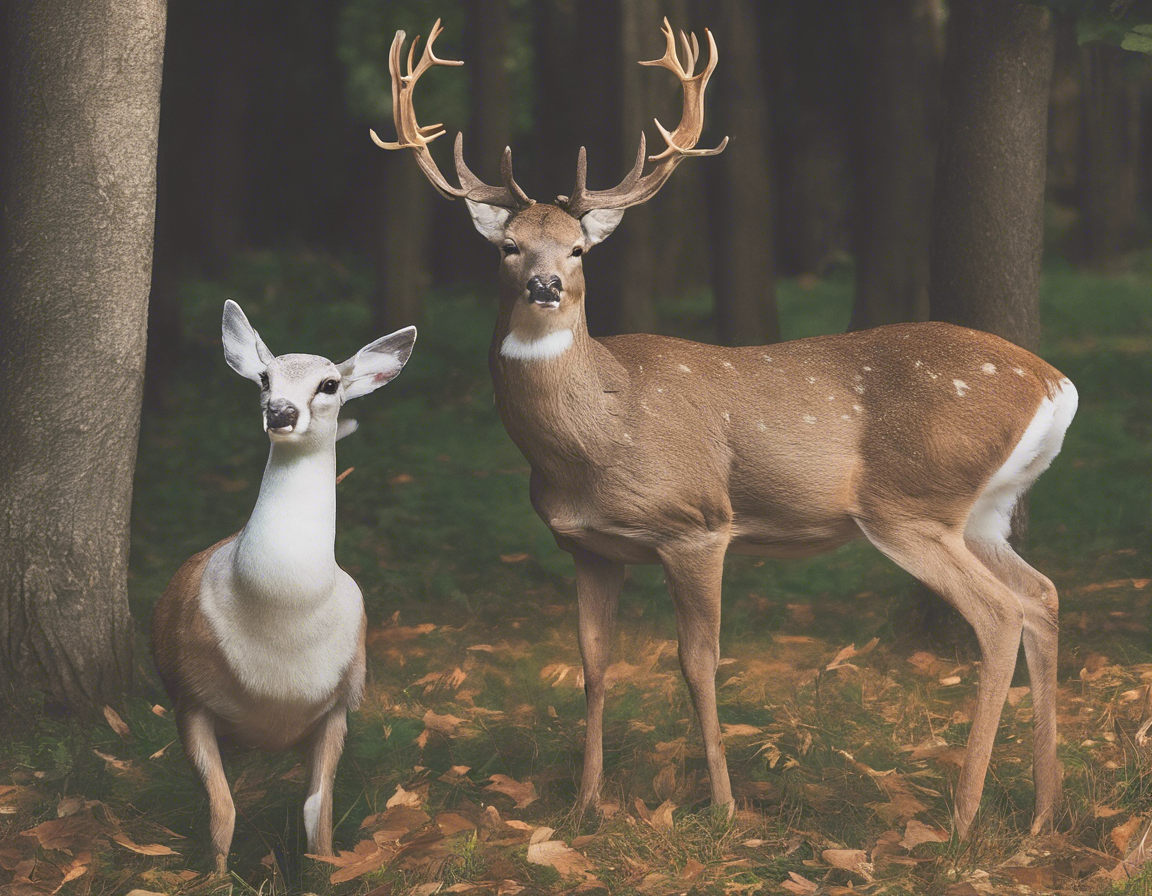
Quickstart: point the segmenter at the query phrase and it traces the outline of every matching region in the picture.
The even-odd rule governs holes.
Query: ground
[[[130,592],[140,630],[138,695],[95,727],[55,718],[38,706],[10,707],[0,753],[0,883],[14,893],[493,893],[867,893],[872,894],[1149,893],[1152,876],[1119,883],[1112,876],[1152,816],[1152,747],[1137,741],[1152,682],[1152,388],[1152,270],[1106,279],[1052,267],[1044,286],[1045,356],[1076,382],[1082,404],[1060,457],[1034,490],[1026,557],[1061,590],[1060,729],[1066,798],[1053,835],[1031,838],[1031,701],[1022,669],[1005,709],[980,812],[968,842],[950,837],[950,794],[968,731],[978,673],[971,642],[920,609],[931,599],[865,543],[801,563],[730,558],[726,575],[719,706],[738,811],[732,822],[711,813],[699,734],[677,664],[672,615],[658,569],[633,568],[623,595],[606,715],[604,795],[596,817],[572,817],[584,734],[572,566],[527,505],[527,467],[496,419],[484,362],[494,307],[467,294],[434,296],[409,368],[388,388],[347,406],[362,428],[340,444],[340,469],[354,468],[339,487],[337,558],[362,584],[369,615],[369,684],[336,779],[336,859],[306,857],[301,812],[304,770],[297,755],[232,754],[226,762],[239,810],[228,878],[210,875],[206,799],[181,752],[142,634],[156,598],[183,559],[241,526],[254,501],[267,449],[255,387],[227,370],[218,345],[223,298],[236,296],[274,352],[313,351],[340,361],[370,339],[366,273],[329,258],[273,255],[245,258],[228,283],[190,283],[184,291],[187,349],[176,378],[145,416],[137,480]],[[844,328],[851,291],[849,271],[821,281],[780,285],[785,334],[792,337]],[[665,328],[708,338],[705,298],[671,307]]]

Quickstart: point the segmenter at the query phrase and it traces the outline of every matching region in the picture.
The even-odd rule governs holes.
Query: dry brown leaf
[[[654,810],[649,810],[641,798],[636,798],[635,803],[638,812],[644,821],[654,828],[659,829],[670,830],[674,828],[673,813],[676,805],[669,800],[665,800]]]
[[[151,711],[156,715],[160,717],[166,717],[168,714],[168,710],[164,707],[158,704],[153,706]]]
[[[465,722],[466,720],[450,714],[440,715],[428,710],[423,717],[423,722],[426,729],[448,736],[454,734],[457,727]]]
[[[386,804],[386,808],[390,809],[394,807],[401,806],[412,808],[419,808],[422,802],[420,793],[413,791],[406,791],[402,785],[397,785],[396,792],[389,799]]]
[[[676,791],[677,782],[676,767],[670,764],[664,766],[653,779],[653,788],[657,796],[662,799],[669,799]]]
[[[96,822],[87,812],[47,821],[20,833],[24,836],[34,838],[43,849],[73,849],[88,846],[97,828]]]
[[[736,723],[737,724],[722,724],[722,732],[724,737],[752,737],[762,734],[762,729],[752,725]]]
[[[961,683],[962,679],[959,675],[953,675],[939,679],[939,685],[947,687],[956,685]]]
[[[1116,848],[1117,852],[1123,855],[1127,852],[1130,840],[1140,827],[1144,820],[1139,816],[1133,816],[1127,821],[1113,828],[1109,833],[1110,840]]]
[[[916,846],[925,842],[947,842],[951,839],[948,833],[938,828],[928,825],[916,820],[910,820],[905,828],[905,832],[900,844],[905,850],[911,850]]]
[[[157,751],[150,755],[149,758],[151,760],[157,759],[162,757],[166,751],[175,741],[170,741],[169,743],[162,747]]]
[[[913,666],[917,673],[924,675],[930,675],[934,674],[935,669],[940,662],[936,656],[929,652],[925,651],[917,651],[909,657],[908,662]]]
[[[135,843],[125,832],[118,832],[112,835],[113,840],[120,845],[138,854],[155,856],[170,855],[179,855],[176,851],[162,844],[147,844],[143,845]]]
[[[373,831],[377,842],[394,840],[398,840],[406,834],[421,827],[430,821],[430,816],[422,810],[404,805],[395,805],[381,813],[368,816],[362,821],[360,828]]]
[[[871,881],[874,867],[868,860],[867,854],[864,850],[854,849],[827,849],[822,851],[821,858],[828,865],[860,875],[867,881]]]
[[[490,783],[483,788],[485,790],[502,793],[513,798],[515,802],[515,808],[522,809],[529,805],[537,799],[537,793],[534,785],[531,781],[523,782],[518,782],[508,776],[501,774],[495,774],[490,777]]]
[[[97,756],[105,761],[107,770],[115,774],[123,776],[134,774],[136,770],[134,763],[130,760],[120,760],[115,757],[95,749],[92,750]]]
[[[585,856],[560,841],[549,839],[554,832],[553,828],[541,827],[534,832],[530,840],[527,853],[527,861],[536,864],[550,866],[564,876],[587,875],[592,872],[594,866]]]
[[[444,837],[449,837],[462,831],[475,830],[477,826],[473,821],[456,812],[442,812],[434,818]]]
[[[1007,704],[1011,707],[1015,707],[1021,702],[1022,698],[1030,693],[1030,686],[1021,686],[1019,687],[1012,687],[1008,689]]]
[[[71,863],[63,869],[63,876],[60,882],[52,892],[54,894],[60,891],[68,883],[84,875],[87,871],[92,857],[90,851],[85,850],[76,855]]]
[[[832,662],[825,667],[825,671],[831,671],[840,668],[856,668],[845,661],[855,657],[862,656],[870,652],[877,646],[879,639],[875,637],[862,647],[858,649],[852,644],[840,650]]]
[[[785,880],[781,882],[781,887],[791,893],[803,895],[816,893],[819,888],[816,883],[801,875],[795,872],[789,872],[789,879]]]
[[[369,646],[378,643],[394,643],[412,640],[419,636],[432,632],[436,628],[436,624],[428,623],[415,626],[408,626],[392,625],[373,629],[368,632],[366,639]]]
[[[335,856],[308,855],[309,857],[335,866],[337,870],[330,876],[330,882],[335,884],[349,881],[378,869],[384,865],[397,851],[392,848],[383,848],[373,840],[365,840],[359,842],[352,852],[341,851]]]
[[[125,741],[131,741],[132,737],[131,733],[127,725],[120,716],[112,707],[105,705],[103,708],[103,715],[112,729]]]
[[[530,559],[530,553],[522,553],[503,554],[499,556],[502,563],[509,564],[516,564]]]

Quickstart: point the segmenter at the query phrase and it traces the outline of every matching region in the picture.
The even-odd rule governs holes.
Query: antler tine
[[[471,172],[463,162],[461,134],[457,135],[454,151],[457,172],[461,187],[452,186],[440,171],[426,144],[446,133],[441,124],[421,126],[416,119],[413,100],[415,87],[419,79],[428,69],[438,65],[453,66],[463,65],[462,61],[438,58],[433,49],[434,41],[444,31],[438,18],[430,31],[419,61],[414,64],[415,50],[420,37],[414,39],[408,50],[406,75],[401,70],[403,44],[406,36],[404,31],[397,31],[389,52],[389,60],[393,105],[393,116],[398,138],[394,143],[385,142],[371,129],[370,136],[377,146],[387,150],[410,149],[418,165],[438,192],[448,198],[462,198],[513,209],[522,208],[533,203],[513,180],[511,173],[510,149],[505,152],[507,169],[504,188],[486,185]]]
[[[695,149],[703,128],[704,118],[704,91],[718,61],[718,51],[712,33],[705,28],[710,54],[708,63],[702,72],[695,73],[700,47],[695,35],[680,34],[687,64],[686,68],[680,63],[675,34],[666,17],[661,30],[666,40],[666,52],[660,59],[640,62],[644,65],[664,67],[673,72],[680,81],[683,92],[683,109],[681,121],[671,133],[656,119],[656,124],[667,145],[663,151],[647,159],[659,163],[649,174],[643,175],[645,144],[642,132],[637,164],[617,187],[601,191],[586,190],[586,153],[582,147],[578,163],[576,185],[571,198],[566,201],[560,200],[571,214],[578,217],[594,209],[624,208],[645,202],[658,192],[680,161],[687,157],[716,155],[726,148],[728,137],[713,149]]]

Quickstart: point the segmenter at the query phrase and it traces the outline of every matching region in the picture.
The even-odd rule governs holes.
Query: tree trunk
[[[1082,75],[1081,156],[1079,194],[1081,253],[1086,263],[1107,273],[1122,269],[1124,253],[1134,246],[1139,211],[1140,99],[1137,84],[1125,77],[1124,62],[1127,50],[1097,43],[1082,48]]]
[[[156,158],[165,13],[164,0],[46,0],[11,5],[7,13],[10,74],[6,103],[7,169],[2,187],[6,272],[0,316],[0,420],[0,531],[0,663],[11,689],[44,688],[50,700],[80,713],[121,702],[131,684],[134,629],[128,606],[126,582],[132,478],[138,437],[155,204]]]
[[[939,154],[931,253],[931,317],[997,334],[1030,350],[1038,349],[1040,334],[1038,297],[1042,248],[1048,100],[1056,33],[1047,12],[1022,0],[952,0],[944,81],[946,110]]]
[[[715,30],[718,46],[723,48],[724,58],[716,72],[712,108],[717,125],[709,130],[730,136],[730,143],[719,157],[701,161],[708,166],[709,208],[715,256],[713,275],[718,336],[722,344],[741,345],[778,341],[780,333],[775,297],[775,264],[768,105],[762,77],[757,31],[752,25],[756,12],[752,0],[722,0],[716,5]]]
[[[379,243],[377,251],[374,323],[377,333],[388,333],[409,325],[418,325],[422,316],[422,293],[427,288],[428,254],[432,194],[424,175],[408,156],[408,152],[392,152],[382,156],[382,195],[379,204]]]
[[[880,0],[862,18],[860,49],[862,58],[859,104],[861,162],[857,177],[859,204],[856,216],[856,293],[850,329],[857,330],[883,324],[928,319],[929,244],[935,159],[935,133],[939,102],[942,11],[937,0]]]

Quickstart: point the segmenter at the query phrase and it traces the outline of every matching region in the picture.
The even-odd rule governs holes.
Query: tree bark
[[[44,0],[10,5],[7,14],[10,73],[7,95],[6,170],[2,187],[5,270],[0,317],[0,420],[0,532],[0,664],[10,690],[45,689],[53,702],[89,714],[104,703],[119,704],[131,686],[133,633],[126,584],[132,480],[139,426],[155,204],[156,156],[165,15],[164,0]]]
[[[708,167],[709,209],[715,258],[713,276],[718,337],[723,344],[743,345],[777,341],[780,335],[775,296],[775,265],[768,101],[762,78],[757,29],[752,26],[756,13],[752,0],[721,0],[716,4],[715,35],[725,57],[716,72],[712,106],[717,124],[711,131],[729,136],[730,142],[720,157],[702,160]]]
[[[1055,33],[1049,13],[1022,0],[953,0],[949,7],[948,48],[944,78],[946,110],[939,153],[931,252],[931,317],[994,333],[1031,350],[1038,349],[1040,334],[1038,299],[1043,238],[1043,214],[1049,86],[1053,65]]]
[[[1139,212],[1140,97],[1137,85],[1125,76],[1124,65],[1125,49],[1096,43],[1082,48],[1082,72],[1081,155],[1079,197],[1081,254],[1086,263],[1107,273],[1122,270],[1125,253],[1134,246]]]
[[[374,324],[377,332],[388,333],[406,326],[417,325],[422,319],[422,294],[428,285],[426,272],[430,269],[428,256],[432,193],[424,175],[408,156],[408,152],[392,152],[382,156],[382,196],[379,205],[379,244],[377,248],[376,279],[376,294],[374,304]]]
[[[879,325],[928,318],[929,246],[942,47],[940,25],[942,13],[937,0],[879,0],[863,15],[860,46],[862,61],[858,108],[861,163],[858,168],[858,208],[856,218],[856,292],[850,329],[857,330]]]

